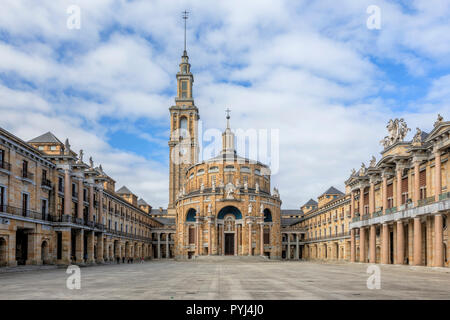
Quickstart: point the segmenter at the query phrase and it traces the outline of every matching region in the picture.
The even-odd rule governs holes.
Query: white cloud
[[[279,187],[285,207],[297,207],[321,193],[331,185],[342,188],[350,170],[380,151],[379,141],[385,134],[385,124],[390,117],[404,117],[411,127],[431,125],[438,111],[448,117],[449,79],[446,75],[434,80],[427,96],[406,106],[397,106],[404,101],[392,98],[401,88],[390,78],[389,69],[379,68],[378,61],[404,65],[412,78],[430,82],[430,70],[449,68],[450,48],[448,18],[450,11],[447,1],[415,1],[410,3],[411,12],[403,10],[400,5],[386,1],[376,1],[381,8],[382,29],[376,32],[366,29],[367,8],[373,1],[284,1],[225,1],[214,3],[199,1],[147,1],[81,0],[77,2],[81,9],[81,30],[66,29],[67,9],[72,1],[6,1],[0,13],[0,73],[4,75],[0,89],[0,125],[26,140],[50,130],[62,139],[69,137],[75,149],[83,148],[121,185],[126,185],[155,207],[167,205],[168,165],[134,153],[113,148],[108,142],[111,132],[122,130],[161,148],[150,152],[155,155],[168,154],[166,130],[148,133],[133,125],[142,118],[159,128],[162,124],[169,125],[168,108],[172,105],[176,74],[182,51],[183,35],[181,13],[185,8],[192,12],[188,25],[188,50],[195,78],[194,91],[195,99],[205,127],[224,128],[224,108],[232,107],[233,128],[280,129],[280,170],[272,179]],[[117,121],[114,125],[103,122],[105,116]],[[391,98],[383,98],[382,92],[389,92]],[[395,107],[403,107],[400,114]]]

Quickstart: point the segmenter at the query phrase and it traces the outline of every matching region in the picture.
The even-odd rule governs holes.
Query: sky
[[[370,0],[314,1],[246,0],[209,1],[41,0],[3,0],[0,12],[0,126],[27,141],[50,130],[63,142],[68,137],[73,151],[83,149],[86,159],[91,156],[115,180],[117,189],[124,185],[155,208],[166,207],[168,202],[169,150],[169,107],[173,105],[176,92],[176,74],[183,50],[184,28],[181,11],[190,11],[187,27],[187,49],[194,78],[194,99],[200,113],[203,130],[223,130],[225,126],[225,108],[231,108],[232,129],[278,132],[278,139],[270,140],[275,152],[263,160],[272,166],[272,185],[279,189],[284,208],[298,208],[311,198],[316,198],[332,185],[344,191],[344,183],[352,169],[368,163],[373,154],[379,161],[382,148],[379,141],[387,134],[386,125],[390,118],[403,118],[411,129],[405,140],[411,140],[417,126],[429,133],[439,113],[448,121],[450,113],[450,2],[445,0],[385,1]],[[369,28],[373,13],[368,7],[374,5],[379,9],[379,28]],[[79,8],[79,21],[73,8]]]

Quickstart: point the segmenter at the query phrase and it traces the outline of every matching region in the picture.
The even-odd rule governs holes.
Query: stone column
[[[237,223],[235,223],[235,227],[234,240],[234,255],[237,256],[238,244],[237,245],[238,235],[237,237],[238,233],[238,227]]]
[[[420,167],[420,163],[419,161],[415,161],[414,164],[414,203],[417,207],[419,205],[420,195],[420,170],[419,172]]]
[[[225,226],[223,222],[222,227],[222,236],[221,251],[222,251],[221,253],[222,257],[225,253],[225,233],[224,231],[225,227],[224,229]]]
[[[401,190],[402,174],[402,168],[398,167],[397,166],[396,179],[397,180],[396,187],[396,194],[395,205],[397,208],[398,211],[399,209],[399,207],[402,203],[402,194]]]
[[[359,212],[361,218],[364,214],[364,187],[360,187],[360,191],[359,208]]]
[[[442,189],[441,178],[441,156],[439,150],[437,150],[434,152],[435,156],[435,201],[439,201],[439,197],[441,193]]]
[[[370,227],[370,231],[369,238],[370,236],[369,248],[370,252],[369,261],[371,263],[375,263],[376,261],[376,227],[375,225],[371,225]]]
[[[382,233],[381,252],[381,263],[384,264],[389,264],[389,231],[388,224],[384,223],[382,225]]]
[[[366,262],[365,241],[365,230],[364,228],[360,228],[360,262]]]
[[[295,255],[296,260],[299,260],[299,235],[297,232],[296,237],[296,257]]]
[[[290,260],[290,255],[291,257],[290,250],[291,250],[290,245],[290,233],[287,233],[288,240],[287,251],[287,259]]]
[[[252,254],[252,223],[250,220],[248,223],[248,231],[249,229],[248,238],[248,255],[251,256]]]
[[[83,219],[83,210],[84,206],[83,191],[83,181],[84,180],[80,179],[78,181],[78,212],[77,214],[79,219]]]
[[[87,261],[85,262],[89,263],[93,263],[95,262],[94,255],[94,249],[95,235],[94,231],[89,231],[87,237]]]
[[[443,267],[444,265],[443,248],[443,219],[442,214],[435,214],[434,219],[435,233],[434,231],[435,237],[435,256],[434,254],[435,261],[434,266],[437,267]]]
[[[260,255],[263,256],[264,254],[264,239],[263,234],[264,228],[263,230],[264,226],[262,222],[260,225]]]
[[[199,247],[199,228],[198,217],[196,217],[195,228],[195,255],[198,256],[200,252]]]
[[[210,221],[212,220],[208,221],[208,255],[211,255],[212,253],[212,221]]]
[[[62,237],[62,252],[61,263],[63,264],[67,264],[67,265],[71,263],[71,247],[72,243],[71,238],[71,230],[69,227],[67,230],[61,231]]]
[[[404,255],[405,250],[404,245],[404,233],[403,222],[401,221],[397,221],[397,264],[404,264],[404,259],[405,253]]]
[[[386,174],[383,174],[382,181],[382,200],[383,212],[385,215],[387,208],[388,210],[387,190],[387,178]]]
[[[84,262],[84,231],[85,230],[81,229],[76,233],[75,238],[76,236],[75,243],[75,247],[76,245],[75,252],[75,258],[77,263],[81,263]]]
[[[372,214],[375,212],[375,191],[374,182],[372,181],[370,182],[369,193],[369,213]]]
[[[351,214],[351,219],[355,218],[354,217],[355,209],[355,204],[354,193],[355,192],[351,191],[351,208],[350,212]]]
[[[422,264],[422,229],[420,217],[415,217],[414,220],[414,237],[413,244],[414,248],[413,261],[413,265],[418,266]]]
[[[168,233],[166,233],[166,259],[170,258],[169,257],[169,238],[170,234]]]
[[[100,223],[103,223],[103,190],[101,189],[99,189],[98,194],[99,208],[98,213],[99,211],[99,219]],[[92,219],[93,212],[93,210],[91,214],[90,212],[90,219]]]
[[[103,263],[104,261],[104,242],[103,235],[101,232],[97,237],[97,263]]]
[[[351,229],[350,233],[351,237],[350,252],[350,262],[356,262],[356,254],[355,237],[355,229]]]
[[[160,236],[161,238],[161,233],[158,232],[157,234],[158,238],[157,244],[158,252],[158,259],[161,259],[161,241]],[[197,236],[196,237],[197,239]]]
[[[93,214],[95,209],[94,208],[94,188],[93,184],[89,184],[89,216],[88,214],[89,220],[92,220]],[[98,218],[99,223],[103,223],[102,222],[100,218],[100,214]]]
[[[72,196],[71,185],[72,187],[71,181],[70,172],[69,168],[64,170],[65,175],[64,184],[65,184],[64,189],[64,214],[67,215],[71,215],[72,205]]]

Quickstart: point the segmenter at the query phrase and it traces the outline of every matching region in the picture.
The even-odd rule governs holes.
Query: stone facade
[[[305,241],[300,242],[304,259],[340,259],[355,262],[420,265],[441,267],[450,265],[448,248],[449,240],[447,221],[450,213],[450,193],[448,187],[450,179],[449,151],[450,143],[450,122],[444,121],[439,115],[432,131],[428,134],[418,128],[412,141],[403,141],[408,129],[402,119],[391,120],[388,125],[389,135],[382,140],[383,148],[379,162],[373,156],[368,167],[363,163],[359,171],[354,170],[346,183],[346,194],[341,195],[322,206],[319,197],[319,207],[305,212],[303,218],[291,228],[303,230],[306,234]]]
[[[230,128],[229,117],[227,115],[227,127],[223,135],[223,150],[218,157],[198,163],[198,126],[199,113],[194,104],[192,93],[193,77],[191,73],[186,51],[184,51],[180,65],[180,71],[177,75],[178,94],[175,100],[176,105],[170,108],[171,121],[170,154],[169,211],[175,210],[176,220],[175,257],[181,259],[186,259],[201,255],[261,255],[276,259],[281,258],[280,208],[281,202],[277,189],[272,195],[270,189],[270,169],[265,165],[258,162],[240,157],[235,153],[234,142],[235,138]]]
[[[20,264],[45,264],[100,263],[117,259],[134,259],[158,257],[158,249],[156,237],[164,238],[164,243],[173,255],[173,241],[166,241],[175,230],[151,216],[151,208],[144,206],[138,207],[135,195],[130,192],[115,192],[115,181],[104,172],[101,166],[95,168],[91,158],[89,165],[83,162],[83,151],[77,154],[71,150],[68,139],[64,145],[50,132],[27,142],[0,128],[0,265],[14,266]]]

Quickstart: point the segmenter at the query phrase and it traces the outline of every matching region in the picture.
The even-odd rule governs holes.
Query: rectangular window
[[[5,201],[6,203],[6,188],[1,186],[0,187],[0,212],[6,212]]]
[[[270,243],[270,233],[269,229],[265,228],[267,229],[264,229],[264,244],[265,244],[269,245]]]
[[[27,216],[28,206],[28,196],[29,198],[28,194],[24,194],[26,193],[22,194],[22,210],[23,216]]]
[[[0,149],[0,168],[4,168],[5,156],[5,151],[2,149]]]
[[[24,160],[22,164],[22,177],[27,178],[28,176],[28,162]]]
[[[181,97],[183,98],[187,98],[188,94],[188,88],[187,90],[188,85],[188,81],[182,81],[181,84]]]

